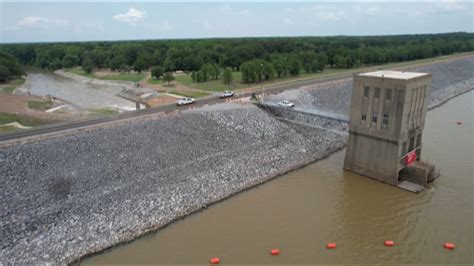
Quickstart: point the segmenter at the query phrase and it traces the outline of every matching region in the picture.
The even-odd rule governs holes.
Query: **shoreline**
[[[106,129],[95,129],[88,132],[46,140],[41,142],[0,149],[0,160],[8,160],[8,167],[0,168],[11,179],[13,191],[6,191],[6,212],[12,212],[14,225],[2,224],[6,229],[1,252],[0,261],[7,263],[51,263],[67,264],[80,262],[84,258],[105,251],[122,243],[127,243],[147,234],[154,232],[187,216],[287,173],[324,159],[346,146],[346,135],[279,121],[255,107],[239,107],[233,110],[187,112],[173,117],[163,117],[153,121],[141,121]],[[48,187],[59,174],[80,171],[72,178],[74,190],[58,203],[55,194],[48,195]],[[453,87],[451,94],[437,94],[438,100],[429,110],[439,107],[453,98],[473,90],[472,83],[470,88]],[[159,150],[164,143],[176,142],[177,147],[191,147],[190,154],[172,147],[156,154],[148,154],[150,145]],[[39,232],[34,224],[30,229],[29,212],[40,224],[53,218],[52,227]],[[23,169],[25,162],[33,164],[32,174],[40,176],[40,180],[32,179],[26,174],[18,177],[15,169]],[[146,169],[109,169],[106,164],[112,162],[127,167],[139,165]],[[10,200],[8,193],[15,193],[15,189],[29,196]],[[50,163],[46,158],[59,155],[71,158],[58,158],[44,169],[42,163]],[[25,207],[25,219],[15,218],[16,210]],[[159,156],[167,156],[169,161],[155,163],[154,158],[163,159]],[[95,157],[89,161],[77,162],[82,156]],[[39,182],[30,186],[24,187],[24,181]],[[144,153],[147,157],[132,161],[134,157]],[[28,236],[9,241],[8,237],[17,236]],[[125,155],[123,163],[114,157]],[[104,180],[97,180],[95,173],[99,173]],[[55,168],[66,166],[63,173]],[[70,155],[65,150],[79,153]],[[77,223],[86,223],[79,229]],[[190,137],[201,140],[195,143]],[[46,146],[55,151],[43,150]],[[107,147],[108,142],[117,147]],[[40,153],[37,158],[31,152]],[[8,204],[20,207],[8,208]],[[80,169],[84,163],[87,169]],[[47,210],[37,210],[38,206]],[[154,206],[151,202],[160,201]],[[48,244],[61,246],[49,247]],[[15,243],[14,248],[8,243]],[[142,132],[135,130],[141,127]],[[84,208],[77,211],[73,208]]]

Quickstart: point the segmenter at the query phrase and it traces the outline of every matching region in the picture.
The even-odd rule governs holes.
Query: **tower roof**
[[[406,72],[404,71],[396,71],[383,70],[379,71],[371,72],[359,74],[359,76],[370,77],[385,78],[394,79],[398,79],[407,80],[430,75],[429,73]]]

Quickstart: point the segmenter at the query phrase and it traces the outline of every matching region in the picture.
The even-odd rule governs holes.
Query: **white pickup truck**
[[[178,100],[177,100],[176,104],[179,106],[191,104],[195,103],[195,99],[191,98],[182,98]]]
[[[278,102],[278,105],[285,107],[287,107],[291,108],[295,106],[295,104],[289,101],[285,100],[284,101]]]
[[[225,98],[232,97],[234,96],[234,92],[230,91],[226,91],[219,95],[220,98]]]

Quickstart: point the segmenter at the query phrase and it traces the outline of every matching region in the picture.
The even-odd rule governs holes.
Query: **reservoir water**
[[[452,100],[440,107],[428,112],[424,134],[422,159],[434,161],[442,176],[429,187],[418,195],[342,170],[345,150],[335,153],[326,159],[280,177],[208,208],[130,243],[122,245],[83,260],[83,264],[119,263],[124,264],[152,263],[157,264],[208,264],[211,257],[219,256],[223,264],[262,264],[266,263],[283,264],[322,263],[415,263],[419,264],[434,263],[474,263],[473,256],[474,195],[473,162],[474,143],[473,130],[473,115],[474,93],[471,91]],[[451,251],[443,248],[444,242],[454,242],[457,247]],[[269,256],[269,250],[273,248],[280,248],[280,256]],[[327,242],[337,242],[337,248],[333,250],[326,249]],[[392,247],[384,247],[384,240],[393,240],[396,244]],[[463,125],[457,125],[456,121],[463,121]]]

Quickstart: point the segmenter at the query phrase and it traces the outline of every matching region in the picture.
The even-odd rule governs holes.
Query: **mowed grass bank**
[[[48,109],[51,108],[51,107],[53,103],[51,100],[42,100],[44,101],[38,100],[29,100],[27,104],[29,109],[39,110],[43,111]]]
[[[14,130],[17,128],[15,127],[10,126],[6,126],[4,125],[16,122],[24,126],[30,127],[34,127],[47,124],[54,122],[54,121],[45,120],[36,118],[18,115],[14,114],[6,113],[0,113],[0,132],[4,132]]]
[[[4,83],[0,83],[0,94],[12,94],[15,89],[25,83],[25,79],[23,78],[18,78],[20,79],[16,79],[5,82]]]
[[[106,80],[113,80],[124,81],[137,82],[141,80],[145,77],[145,73],[131,73],[115,72],[118,74],[104,75],[96,75],[93,73],[88,73],[83,70],[84,69],[78,68],[73,68],[66,71],[68,71],[75,74],[90,78]]]

